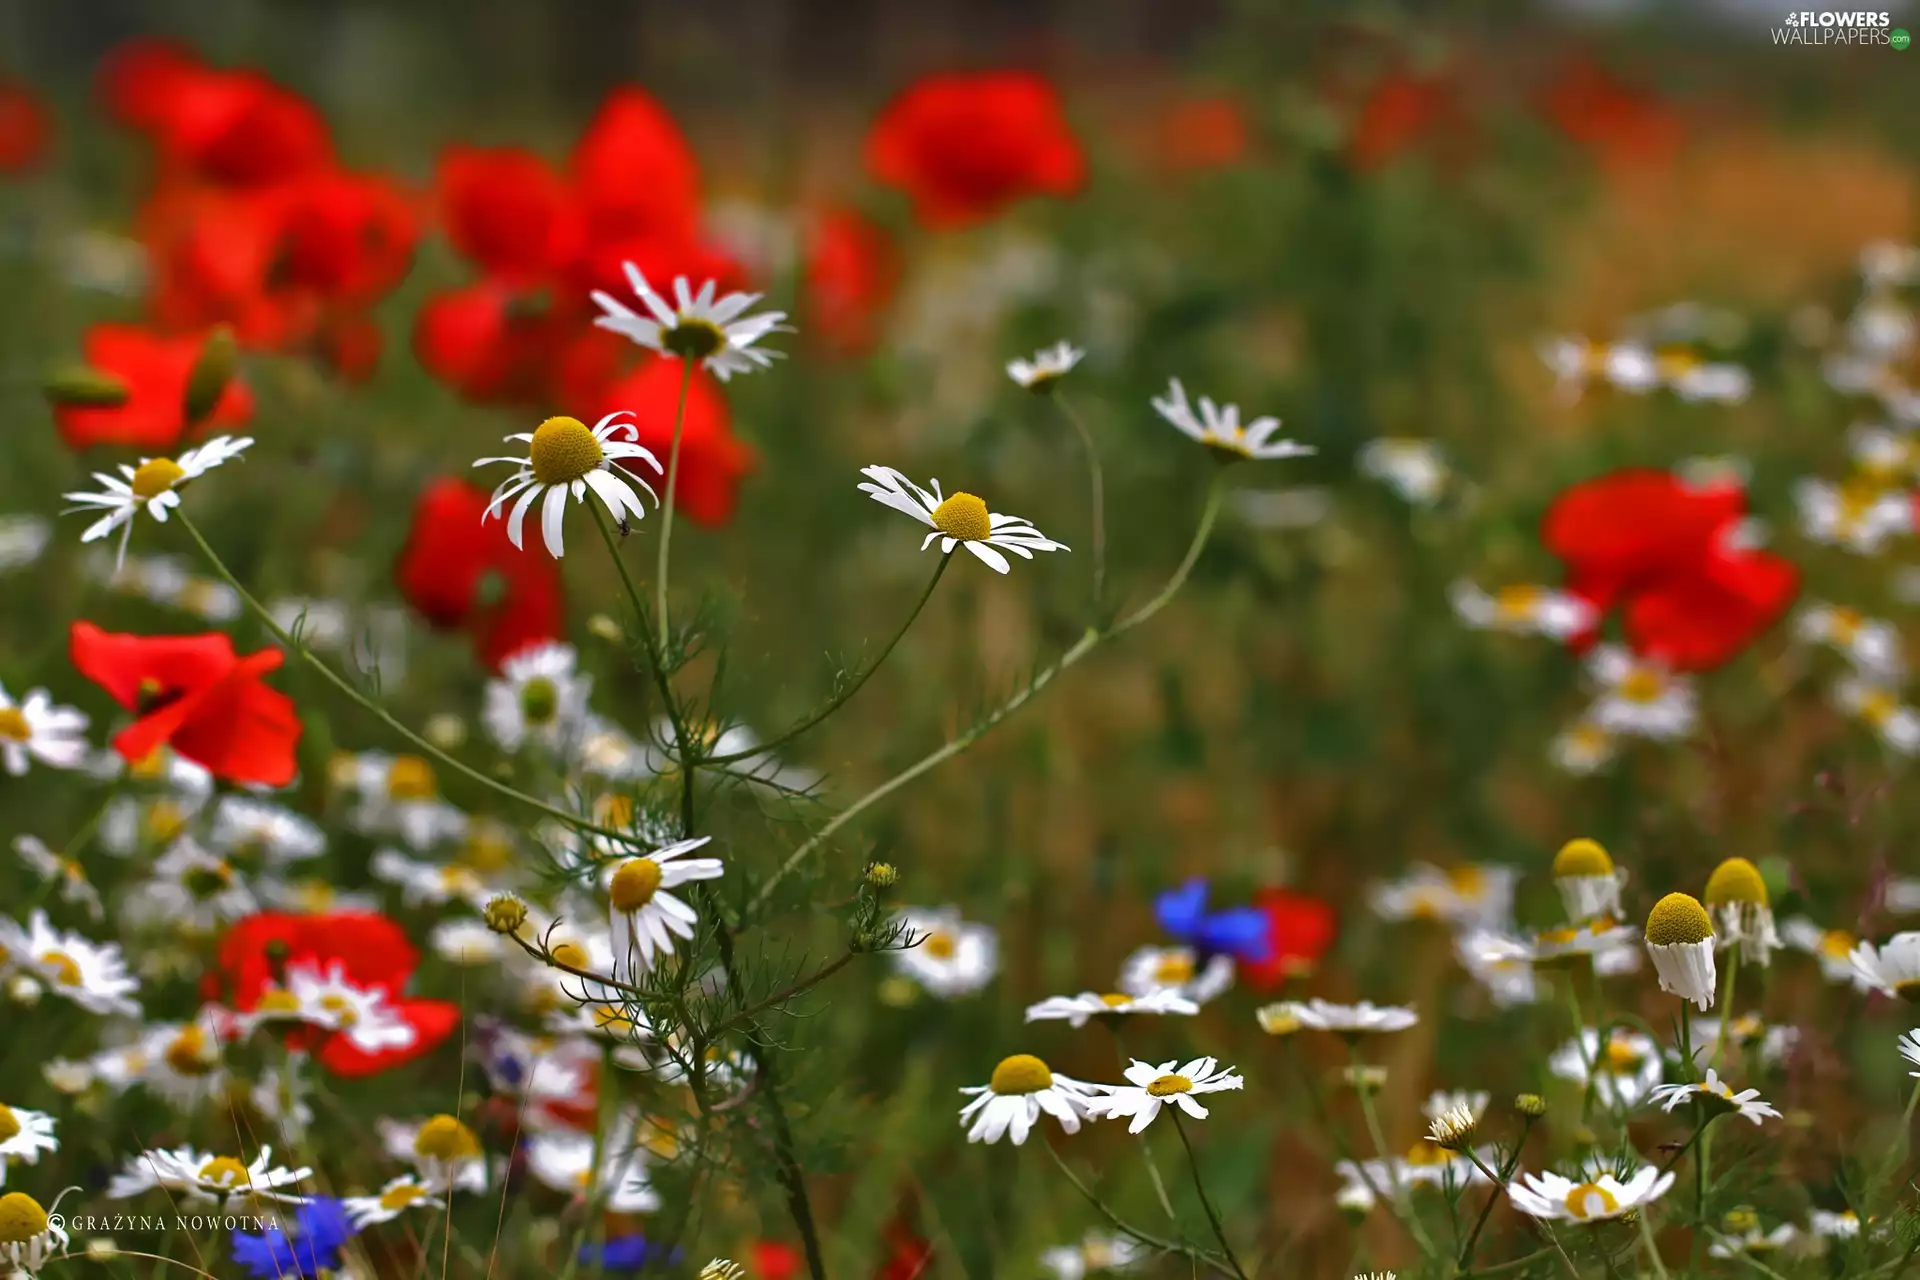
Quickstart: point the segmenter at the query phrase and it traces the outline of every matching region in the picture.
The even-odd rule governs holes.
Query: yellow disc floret
[[[1555,856],[1552,866],[1552,874],[1556,879],[1602,877],[1613,875],[1615,868],[1613,861],[1603,846],[1591,839],[1582,837],[1571,840],[1564,844]]]
[[[1649,915],[1645,930],[1646,942],[1658,946],[1697,944],[1713,937],[1711,920],[1702,904],[1690,895],[1676,892],[1668,894],[1658,902]]]
[[[50,1224],[46,1211],[34,1198],[24,1193],[14,1192],[0,1196],[0,1245],[23,1244],[47,1233]]]
[[[560,416],[546,419],[532,434],[530,450],[530,466],[536,480],[546,486],[568,484],[599,468],[605,460],[604,448],[591,430],[579,420],[571,417]]]
[[[1156,1078],[1145,1087],[1145,1091],[1152,1097],[1163,1098],[1192,1092],[1193,1082],[1189,1077],[1177,1074],[1167,1074]]]
[[[20,709],[13,707],[0,708],[0,738],[4,738],[17,742],[25,742],[31,739],[32,735],[31,727],[25,715]]]
[[[430,762],[416,755],[401,755],[394,758],[388,767],[387,788],[389,798],[395,801],[414,801],[432,799],[438,792],[436,776]]]
[[[135,496],[144,501],[149,501],[172,489],[185,475],[183,468],[170,458],[153,458],[142,463],[131,478],[130,486]]]
[[[232,1156],[219,1156],[208,1160],[198,1170],[197,1177],[200,1182],[216,1187],[231,1188],[251,1185],[251,1177],[248,1167]]]
[[[1051,1087],[1053,1080],[1051,1070],[1044,1061],[1034,1055],[1016,1054],[1003,1059],[996,1067],[991,1077],[989,1088],[997,1095],[1021,1095],[1035,1093]]]
[[[414,1151],[418,1157],[451,1160],[478,1157],[481,1151],[479,1141],[472,1130],[454,1116],[442,1113],[424,1122],[415,1136]]]
[[[634,858],[625,862],[615,871],[610,888],[610,896],[614,909],[625,914],[638,911],[652,901],[662,882],[663,872],[661,865],[651,858]]]
[[[409,1182],[390,1187],[379,1195],[379,1203],[382,1208],[390,1210],[398,1210],[403,1209],[426,1196],[426,1189],[418,1184]]]
[[[1575,1187],[1567,1193],[1564,1203],[1570,1217],[1576,1220],[1610,1216],[1618,1212],[1619,1206],[1616,1196],[1605,1188],[1593,1183],[1586,1183]]]
[[[21,1125],[15,1113],[4,1104],[0,1104],[0,1144],[10,1141],[21,1132]]]
[[[955,492],[938,505],[931,516],[934,527],[947,536],[964,541],[985,541],[991,534],[991,517],[985,502],[977,496],[967,492]]]
[[[1769,894],[1763,878],[1755,865],[1748,859],[1741,857],[1731,857],[1719,864],[1710,877],[1705,888],[1704,899],[1708,905],[1749,904],[1766,907],[1769,903]]]

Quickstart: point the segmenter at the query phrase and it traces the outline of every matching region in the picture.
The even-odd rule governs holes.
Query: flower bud
[[[510,894],[492,897],[484,907],[483,918],[488,928],[497,934],[512,935],[525,925],[528,915],[527,905],[519,898]]]

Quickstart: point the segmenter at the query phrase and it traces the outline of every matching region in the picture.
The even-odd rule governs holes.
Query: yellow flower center
[[[1487,878],[1483,869],[1475,865],[1466,865],[1449,869],[1446,874],[1449,884],[1456,893],[1470,897],[1477,896],[1485,891],[1487,886]]]
[[[955,492],[938,505],[931,516],[934,526],[945,535],[963,541],[983,541],[991,535],[991,518],[986,504],[978,496],[964,492]]]
[[[196,900],[204,901],[218,895],[230,886],[233,875],[232,869],[224,862],[196,863],[182,875],[181,883]]]
[[[473,1158],[480,1154],[480,1145],[477,1137],[471,1129],[451,1114],[439,1114],[426,1121],[417,1132],[414,1144],[414,1151],[417,1157],[450,1160]]]
[[[1707,904],[1717,906],[1736,903],[1766,906],[1769,902],[1769,894],[1763,878],[1754,864],[1746,858],[1732,857],[1722,861],[1711,875],[1705,889],[1704,899]]]
[[[1829,616],[1829,626],[1834,642],[1841,645],[1850,644],[1856,637],[1864,621],[1860,613],[1849,608],[1837,607],[1831,610]]]
[[[200,1182],[213,1186],[227,1188],[250,1186],[251,1180],[248,1167],[233,1157],[222,1156],[209,1159],[199,1170],[197,1176]]]
[[[1025,1095],[1048,1089],[1052,1084],[1052,1074],[1046,1063],[1038,1057],[1027,1054],[1016,1054],[1003,1059],[996,1067],[991,1077],[989,1087],[993,1093],[1003,1095]]]
[[[1576,1220],[1582,1221],[1597,1217],[1613,1216],[1619,1209],[1617,1198],[1605,1188],[1592,1183],[1586,1183],[1573,1188],[1567,1195],[1564,1202],[1569,1215]]]
[[[184,1028],[167,1047],[164,1057],[167,1064],[176,1074],[194,1076],[209,1074],[216,1063],[209,1053],[206,1035],[198,1025],[191,1025]]]
[[[179,464],[168,458],[155,458],[142,463],[135,472],[130,485],[135,496],[143,501],[149,501],[172,489],[186,474]]]
[[[1167,1074],[1159,1077],[1146,1085],[1146,1091],[1151,1097],[1160,1098],[1192,1092],[1193,1083],[1189,1077],[1177,1074]]]
[[[300,1001],[290,991],[280,988],[270,988],[262,993],[255,1005],[256,1013],[272,1015],[285,1015],[298,1013],[300,1009]]]
[[[475,827],[461,846],[457,856],[462,865],[483,874],[506,870],[513,861],[514,849],[512,842],[504,833],[490,826]]]
[[[149,842],[156,844],[168,843],[181,834],[187,826],[187,815],[178,804],[166,799],[157,799],[150,804],[145,814],[144,825]]]
[[[620,1008],[609,1005],[594,1006],[591,1015],[596,1028],[615,1038],[628,1037],[634,1029],[635,1025]]]
[[[555,719],[558,708],[558,689],[554,681],[542,675],[528,680],[520,691],[520,708],[524,719],[529,725],[542,726],[550,723]]]
[[[73,957],[63,951],[51,950],[40,954],[39,963],[52,969],[56,978],[63,986],[82,986],[82,975],[80,967]]]
[[[1857,945],[1857,941],[1853,935],[1844,931],[1832,930],[1822,935],[1819,945],[1819,952],[1828,959],[1843,960],[1848,958]]]
[[[1696,353],[1682,349],[1669,349],[1659,353],[1656,357],[1656,367],[1661,376],[1668,379],[1676,378],[1700,367],[1704,363]]]
[[[20,709],[13,707],[0,708],[0,737],[19,742],[27,742],[32,736],[31,727],[25,715]]]
[[[551,949],[552,958],[562,964],[575,969],[585,969],[589,958],[584,948],[574,942],[562,942]]]
[[[1613,861],[1603,846],[1590,838],[1577,838],[1564,844],[1556,855],[1552,865],[1552,874],[1556,878],[1602,877],[1612,875],[1615,869]]]
[[[46,1234],[50,1224],[46,1212],[34,1198],[24,1193],[14,1192],[0,1196],[0,1245],[24,1244]]]
[[[1420,1167],[1431,1167],[1445,1165],[1451,1158],[1450,1153],[1436,1143],[1427,1141],[1418,1141],[1408,1151],[1404,1159],[1410,1165]]]
[[[1531,585],[1509,585],[1500,589],[1495,596],[1496,613],[1503,619],[1512,622],[1524,621],[1532,618],[1544,594],[1539,587]]]
[[[1670,893],[1660,900],[1649,915],[1645,931],[1646,941],[1657,946],[1700,943],[1714,936],[1710,918],[1698,900],[1684,893]]]
[[[624,863],[615,871],[610,888],[610,898],[615,909],[623,913],[633,913],[645,907],[652,900],[662,883],[663,871],[659,863],[650,858],[633,858]]]
[[[1190,954],[1175,952],[1161,956],[1155,963],[1153,973],[1155,982],[1161,985],[1174,986],[1184,985],[1192,980],[1195,974],[1194,959]]]
[[[1869,513],[1885,492],[1882,482],[1876,478],[1864,475],[1857,475],[1843,482],[1839,491],[1839,518],[1842,523],[1850,526],[1859,522]]]
[[[438,794],[437,779],[430,763],[417,755],[400,755],[393,760],[388,768],[387,789],[389,799],[396,801],[416,801],[432,799]]]
[[[166,749],[160,746],[127,766],[130,777],[145,780],[154,780],[164,775],[167,762]]]
[[[721,350],[729,341],[724,330],[712,321],[700,318],[683,318],[673,327],[664,331],[661,340],[665,349],[675,355],[690,359],[704,359]]]
[[[533,433],[530,450],[530,466],[538,483],[547,486],[568,484],[599,468],[605,461],[604,449],[591,430],[578,419],[562,416],[545,419]]]
[[[599,825],[620,830],[630,829],[634,821],[635,809],[633,800],[628,795],[604,795],[596,804],[596,818]]]
[[[937,930],[930,933],[921,944],[925,954],[940,960],[951,960],[957,952],[957,940],[952,933],[944,930]]]
[[[1108,1007],[1116,1009],[1127,1007],[1133,1003],[1133,997],[1119,993],[1107,993],[1100,996],[1102,1003]]]
[[[1886,725],[1892,718],[1898,707],[1898,700],[1891,691],[1883,689],[1874,689],[1864,694],[1861,701],[1859,714],[1866,723],[1877,728]]]
[[[339,1028],[351,1028],[357,1024],[359,1013],[353,1003],[345,996],[330,993],[322,996],[318,1002],[319,1007],[329,1015]]]
[[[1638,1070],[1644,1060],[1643,1056],[1630,1042],[1617,1038],[1609,1041],[1604,1052],[1606,1066],[1612,1073],[1623,1074]]]
[[[379,1198],[379,1204],[384,1210],[401,1210],[423,1198],[426,1193],[424,1188],[415,1183],[403,1183],[383,1191]]]
[[[1643,667],[1635,667],[1620,682],[1617,691],[1621,697],[1631,702],[1645,704],[1655,702],[1665,692],[1666,682],[1659,672]]]
[[[11,1140],[20,1133],[21,1129],[20,1123],[14,1112],[4,1104],[0,1104],[0,1144]]]

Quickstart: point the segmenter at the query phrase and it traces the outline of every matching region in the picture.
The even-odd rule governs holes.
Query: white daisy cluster
[[[1751,394],[1752,376],[1741,365],[1712,357],[1709,352],[1738,344],[1746,328],[1738,316],[1683,302],[1627,321],[1622,336],[1612,341],[1595,341],[1581,336],[1555,336],[1540,343],[1540,356],[1556,379],[1556,392],[1566,403],[1576,401],[1595,382],[1632,396],[1667,390],[1682,401],[1738,404]]]

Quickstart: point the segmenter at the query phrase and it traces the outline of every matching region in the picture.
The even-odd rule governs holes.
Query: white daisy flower
[[[1065,1019],[1074,1028],[1083,1027],[1090,1018],[1135,1014],[1197,1014],[1200,1006],[1178,993],[1177,989],[1163,988],[1138,997],[1120,993],[1101,994],[1089,991],[1073,996],[1051,997],[1028,1007],[1025,1021]]]
[[[1063,340],[1052,347],[1039,350],[1031,360],[1016,358],[1008,362],[1006,370],[1010,378],[1021,387],[1030,391],[1038,392],[1050,390],[1053,384],[1074,368],[1085,355],[1084,351]]]
[[[947,999],[970,995],[984,987],[998,971],[997,935],[990,925],[965,921],[955,906],[936,909],[910,909],[901,913],[900,921],[911,936],[919,939],[916,945],[891,953],[895,969],[940,998]]]
[[[1335,1004],[1316,997],[1299,1006],[1297,1014],[1303,1026],[1349,1036],[1371,1033],[1397,1032],[1414,1026],[1419,1020],[1416,1012],[1410,1008],[1395,1006],[1377,1006],[1366,1000],[1354,1005]]]
[[[1869,977],[1852,964],[1851,956],[1860,941],[1848,931],[1824,929],[1807,917],[1795,917],[1781,923],[1778,929],[1784,946],[1807,953],[1815,958],[1825,979],[1831,983],[1848,983],[1860,990],[1872,990],[1873,985]]]
[[[8,1264],[9,1268],[31,1277],[52,1258],[66,1252],[70,1238],[56,1216],[51,1217],[36,1199],[22,1192],[10,1192],[0,1197],[0,1263]]]
[[[535,1179],[552,1189],[582,1197],[597,1184],[599,1197],[606,1212],[628,1214],[654,1212],[662,1203],[648,1176],[645,1147],[634,1144],[631,1117],[617,1120],[605,1144],[597,1144],[595,1135],[574,1130],[537,1131],[526,1144],[527,1168]],[[596,1166],[596,1146],[601,1146]]]
[[[1719,1078],[1715,1069],[1709,1067],[1703,1081],[1658,1085],[1652,1091],[1648,1100],[1660,1104],[1662,1111],[1670,1112],[1683,1102],[1699,1099],[1716,1108],[1728,1108],[1759,1126],[1766,1118],[1779,1118],[1780,1112],[1760,1098],[1758,1089],[1750,1089],[1735,1093],[1728,1084]]]
[[[1816,1208],[1810,1211],[1808,1229],[1818,1239],[1847,1239],[1857,1237],[1861,1231],[1861,1221],[1853,1210],[1831,1211]]]
[[[1165,1106],[1173,1105],[1195,1119],[1206,1119],[1210,1112],[1195,1099],[1195,1095],[1244,1088],[1244,1079],[1231,1068],[1219,1068],[1215,1058],[1206,1057],[1189,1061],[1175,1070],[1174,1060],[1156,1066],[1134,1059],[1124,1072],[1128,1086],[1100,1085],[1103,1092],[1084,1101],[1089,1115],[1112,1120],[1132,1116],[1129,1133],[1143,1133]]]
[[[708,836],[673,843],[641,856],[626,859],[612,870],[608,883],[610,931],[617,979],[633,984],[657,959],[673,954],[675,935],[684,939],[694,938],[698,912],[670,890],[694,881],[717,879],[725,870],[717,858],[682,858],[711,842]]]
[[[51,991],[93,1013],[139,1017],[140,1005],[130,998],[140,985],[128,972],[120,947],[112,943],[96,944],[80,935],[53,928],[44,910],[35,909],[24,931],[16,922],[0,916],[0,955],[10,956],[19,967],[41,980]]]
[[[1040,1263],[1054,1280],[1080,1280],[1089,1275],[1100,1272],[1129,1270],[1144,1261],[1149,1255],[1143,1246],[1125,1236],[1098,1232],[1088,1234],[1079,1244],[1050,1248],[1042,1253]]]
[[[213,1204],[231,1212],[260,1201],[304,1203],[310,1198],[284,1190],[312,1175],[309,1167],[292,1170],[272,1165],[272,1147],[263,1145],[250,1165],[230,1156],[206,1154],[189,1147],[146,1150],[130,1158],[122,1172],[114,1175],[105,1193],[112,1199],[129,1198],[157,1188],[181,1195],[191,1202]]]
[[[1585,921],[1598,917],[1617,918],[1622,912],[1620,895],[1627,878],[1626,873],[1616,867],[1610,855],[1597,841],[1582,837],[1568,841],[1558,851],[1552,864],[1553,879],[1569,918],[1575,921]]]
[[[1742,946],[1742,958],[1749,958],[1763,966],[1769,963],[1771,951],[1780,945],[1766,884],[1757,867],[1748,858],[1732,857],[1723,860],[1709,877],[1703,897],[1713,919],[1718,947],[1725,949],[1735,945]]]
[[[392,1221],[411,1208],[445,1209],[445,1200],[438,1197],[413,1173],[398,1176],[385,1184],[376,1195],[343,1198],[343,1206],[350,1222],[356,1230],[363,1230],[369,1226]]]
[[[1678,355],[1670,358],[1662,357],[1662,374],[1669,389],[1682,401],[1693,402],[1741,403],[1750,395],[1752,383],[1751,376],[1745,368],[1728,363],[1703,361],[1690,355]]]
[[[136,1080],[180,1109],[192,1109],[209,1100],[226,1097],[231,1078],[222,1063],[220,1028],[224,1019],[210,1007],[188,1023],[166,1023],[149,1026],[121,1066],[132,1078],[119,1081],[123,1086]],[[114,1084],[115,1068],[103,1061],[97,1063],[102,1077]]]
[[[1800,1041],[1800,1028],[1784,1025],[1768,1026],[1757,1014],[1750,1012],[1736,1016],[1726,1030],[1728,1042],[1740,1046],[1764,1066],[1778,1066],[1785,1061]],[[1692,1025],[1693,1070],[1702,1071],[1712,1064],[1721,1033],[1721,1018],[1696,1018]],[[1677,1063],[1683,1058],[1678,1046],[1671,1046],[1665,1054],[1670,1061]]]
[[[1684,893],[1670,893],[1660,900],[1650,913],[1645,930],[1645,947],[1656,969],[1661,989],[1696,1004],[1703,1012],[1711,1007],[1716,997],[1715,939],[1710,915],[1699,901]]]
[[[0,573],[30,565],[37,562],[51,539],[51,524],[47,521],[35,515],[0,515]]]
[[[1661,380],[1654,354],[1647,346],[1636,342],[1598,343],[1576,336],[1556,336],[1542,341],[1538,348],[1542,361],[1555,376],[1555,392],[1566,404],[1577,401],[1590,381],[1597,379],[1631,394],[1645,394],[1659,386]]]
[[[1691,680],[1675,674],[1659,663],[1636,657],[1618,645],[1600,645],[1593,652],[1588,661],[1588,673],[1604,690],[1592,709],[1591,720],[1606,732],[1664,740],[1679,738],[1691,732],[1697,718],[1697,700]]]
[[[83,906],[96,922],[103,918],[103,907],[98,890],[89,880],[83,867],[76,861],[56,854],[38,837],[23,834],[14,838],[13,847],[24,863],[45,883],[59,884],[61,902]]]
[[[463,836],[470,824],[466,815],[440,797],[436,771],[427,759],[419,755],[368,752],[338,756],[329,771],[335,786],[355,792],[357,802],[349,820],[364,835],[398,834],[414,849],[428,849],[441,842]]]
[[[135,515],[144,510],[157,522],[166,523],[168,511],[180,505],[179,488],[243,453],[254,441],[249,437],[235,438],[223,435],[214,437],[174,458],[142,458],[137,466],[120,465],[121,479],[97,472],[93,475],[105,488],[104,492],[76,491],[62,495],[76,504],[69,512],[92,509],[106,512],[82,533],[82,543],[91,543],[123,527],[117,558],[123,562]]]
[[[1554,1076],[1586,1086],[1590,1081],[1600,1101],[1612,1109],[1631,1109],[1647,1098],[1663,1078],[1662,1056],[1657,1042],[1639,1032],[1616,1026],[1602,1046],[1598,1029],[1584,1028],[1578,1039],[1564,1043],[1549,1056],[1548,1069]]]
[[[1888,877],[1884,886],[1883,905],[1888,912],[1899,914],[1911,914],[1920,912],[1920,877],[1906,876],[1894,874]]]
[[[1561,642],[1593,625],[1598,614],[1589,601],[1573,594],[1531,584],[1509,585],[1490,595],[1469,580],[1457,580],[1450,589],[1449,598],[1456,615],[1469,627],[1543,636]]]
[[[228,921],[239,919],[259,909],[254,895],[226,860],[208,851],[189,836],[182,836],[152,865],[151,876],[125,904],[131,917],[142,924],[164,921],[191,932],[209,934]]]
[[[1588,776],[1610,764],[1617,754],[1617,738],[1591,719],[1582,719],[1556,735],[1549,749],[1549,756],[1553,764],[1564,772],[1577,776]]]
[[[1485,929],[1455,934],[1455,956],[1472,977],[1483,986],[1495,1004],[1501,1008],[1533,1003],[1538,997],[1535,973],[1524,941]]]
[[[587,502],[589,491],[598,498],[622,529],[627,529],[628,512],[637,520],[645,517],[645,505],[632,486],[636,483],[658,502],[658,493],[626,463],[643,462],[660,475],[664,470],[652,452],[633,442],[639,433],[634,423],[617,420],[633,416],[626,410],[605,415],[591,430],[578,419],[564,416],[548,417],[532,432],[507,435],[505,441],[527,443],[528,457],[502,456],[477,459],[474,466],[509,462],[520,469],[495,489],[482,520],[500,517],[509,500],[515,500],[506,516],[509,539],[516,548],[522,548],[525,517],[535,501],[540,499],[542,536],[548,552],[557,559],[564,555],[564,519],[569,493],[576,502]]]
[[[59,1150],[59,1142],[55,1134],[56,1123],[54,1117],[42,1112],[0,1104],[0,1188],[5,1186],[7,1164],[13,1159],[26,1164],[36,1164],[42,1151],[50,1152]]]
[[[1642,1167],[1623,1183],[1609,1173],[1580,1184],[1554,1173],[1524,1174],[1509,1187],[1510,1200],[1523,1212],[1535,1218],[1579,1223],[1611,1219],[1639,1209],[1664,1195],[1676,1179],[1673,1172],[1660,1173],[1652,1166]]]
[[[429,934],[429,943],[435,953],[453,964],[475,966],[505,959],[520,952],[482,921],[471,919],[447,919],[435,925]]]
[[[1890,536],[1913,533],[1914,519],[1912,498],[1867,479],[1857,478],[1843,485],[1809,477],[1795,484],[1794,494],[1802,533],[1811,540],[1825,545],[1837,545],[1860,555],[1877,554]]]
[[[1281,426],[1280,420],[1271,416],[1258,417],[1242,427],[1237,404],[1217,405],[1206,395],[1199,398],[1199,417],[1195,415],[1180,379],[1172,378],[1165,397],[1151,400],[1152,407],[1167,422],[1226,461],[1251,460],[1278,460],[1311,455],[1316,452],[1313,448],[1291,440],[1273,438]]]
[[[216,806],[208,843],[228,856],[228,860],[240,869],[254,871],[278,870],[292,863],[318,856],[326,847],[326,836],[315,822],[286,808],[252,797],[230,794],[221,796]]]
[[[500,678],[487,682],[482,719],[492,737],[507,752],[517,751],[530,739],[552,753],[568,749],[585,727],[592,676],[577,671],[577,654],[573,646],[552,641],[525,647],[504,661]]]
[[[1897,692],[1876,680],[1849,677],[1838,682],[1833,689],[1834,703],[1844,712],[1866,724],[1889,750],[1904,757],[1920,753],[1920,710],[1901,701]]]
[[[442,1113],[422,1121],[408,1122],[382,1118],[377,1127],[384,1147],[392,1157],[413,1163],[420,1184],[429,1195],[446,1196],[455,1191],[482,1192],[487,1185],[485,1156],[477,1134],[455,1116]]]
[[[1096,1086],[1054,1073],[1043,1060],[1025,1053],[1005,1057],[995,1068],[987,1086],[964,1087],[959,1091],[971,1098],[959,1113],[960,1123],[968,1126],[967,1141],[994,1143],[1009,1134],[1015,1146],[1023,1144],[1042,1113],[1051,1114],[1068,1134],[1077,1132]]]
[[[56,706],[43,688],[29,692],[23,702],[16,703],[0,685],[0,762],[13,777],[25,774],[34,760],[58,769],[74,769],[84,764],[90,749],[85,735],[90,718],[75,708]]]
[[[1709,1256],[1720,1258],[1733,1258],[1759,1253],[1775,1252],[1793,1245],[1799,1238],[1799,1229],[1792,1224],[1783,1223],[1769,1232],[1762,1231],[1757,1225],[1736,1235],[1720,1235],[1708,1249]]]
[[[1920,932],[1904,932],[1895,935],[1886,945],[1877,948],[1870,942],[1860,942],[1850,956],[1852,964],[1863,980],[1874,990],[1911,1001],[1920,1002]]]
[[[1372,440],[1360,450],[1357,460],[1359,472],[1385,484],[1404,500],[1416,506],[1430,507],[1437,503],[1448,483],[1450,472],[1443,450],[1436,442],[1422,439],[1389,437]]]
[[[344,962],[335,959],[322,971],[305,964],[288,965],[284,974],[285,987],[271,987],[262,994],[253,1012],[244,1017],[247,1031],[266,1023],[289,1021],[324,1027],[337,1032],[365,1054],[410,1047],[418,1036],[413,1026],[388,1005],[389,992],[383,987],[360,987],[347,976]]]
[[[706,280],[695,295],[686,277],[675,278],[673,304],[652,289],[642,272],[632,263],[624,264],[629,283],[649,314],[641,315],[607,293],[595,289],[591,295],[603,312],[593,323],[662,354],[697,360],[723,382],[736,373],[766,368],[781,354],[754,345],[773,331],[787,331],[784,312],[745,314],[763,295],[737,292],[717,297],[717,281]]]
[[[402,900],[409,906],[438,905],[459,901],[481,909],[489,899],[502,891],[500,886],[491,882],[472,868],[458,861],[436,862],[413,859],[393,848],[381,848],[371,859],[369,869],[374,879],[400,887]]]
[[[1453,1113],[1464,1111],[1477,1123],[1483,1117],[1492,1095],[1486,1091],[1450,1091],[1441,1090],[1432,1092],[1423,1103],[1421,1109],[1423,1116],[1431,1122]]]
[[[1445,869],[1418,862],[1397,880],[1371,883],[1366,893],[1373,911],[1386,921],[1430,920],[1462,928],[1498,928],[1510,920],[1518,873],[1511,867],[1495,864],[1465,864]]]
[[[1234,965],[1231,957],[1221,954],[1212,955],[1203,967],[1199,965],[1197,954],[1191,948],[1146,946],[1134,950],[1123,962],[1118,984],[1121,991],[1139,998],[1160,990],[1170,989],[1197,1004],[1206,1004],[1233,985]]]
[[[1920,1068],[1920,1029],[1915,1029],[1898,1038],[1896,1043],[1901,1055],[1909,1065]],[[1913,1078],[1920,1079],[1920,1069],[1909,1073]]]
[[[1428,1140],[1443,1150],[1455,1150],[1468,1144],[1478,1126],[1488,1095],[1480,1094],[1477,1098],[1465,1097],[1458,1098],[1437,1109],[1433,1105],[1435,1099],[1431,1098],[1423,1109],[1429,1120]]]
[[[942,554],[950,554],[957,545],[964,545],[972,554],[998,573],[1006,574],[1011,564],[1002,552],[1010,552],[1024,559],[1033,559],[1033,553],[1070,549],[1064,544],[1047,538],[1026,519],[990,512],[982,499],[970,493],[958,491],[945,497],[936,478],[929,493],[895,469],[874,464],[861,470],[870,480],[856,487],[879,503],[916,519],[932,530],[923,541],[922,551],[938,540]]]

